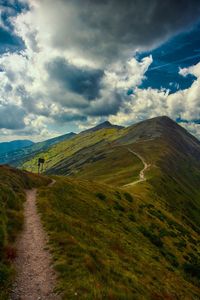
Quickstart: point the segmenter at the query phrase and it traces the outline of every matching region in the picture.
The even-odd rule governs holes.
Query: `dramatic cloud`
[[[0,104],[0,128],[11,129],[21,129],[25,127],[24,119],[25,115],[25,111],[17,106],[11,105],[1,106]]]
[[[91,102],[89,107],[84,110],[87,115],[98,116],[107,116],[112,115],[117,113],[124,102],[128,103],[130,100],[130,93],[132,93],[133,89],[140,85],[149,66],[152,62],[152,57],[145,57],[140,63],[134,58],[127,61],[126,64],[115,64],[109,69],[105,71],[105,75],[102,79],[102,87],[99,98]]]
[[[117,58],[127,57],[132,55],[136,49],[148,49],[167,39],[170,35],[175,33],[195,22],[199,18],[200,8],[200,4],[198,0],[181,0],[177,1],[171,0],[162,1],[158,0],[142,0],[138,1],[126,0],[105,0],[101,1],[97,0],[59,0],[55,1],[51,0],[42,0],[40,1],[30,1],[34,10],[34,19],[40,27],[40,33],[38,37],[38,45],[44,37],[46,42],[54,48],[66,51],[72,59],[98,64],[102,64],[109,63]]]
[[[103,71],[101,70],[87,69],[83,69],[75,66],[71,64],[63,58],[56,58],[47,65],[47,71],[49,75],[51,80],[56,81],[60,84],[62,89],[66,89],[70,91],[83,96],[87,99],[90,100],[97,98],[99,95],[100,85],[100,81],[103,75]]]
[[[178,75],[185,76],[191,74],[197,78],[189,89],[170,94],[168,90],[142,89],[141,85],[145,78],[146,73],[153,60],[152,55],[147,55],[141,60],[137,59],[138,51],[149,50],[163,42],[175,34],[189,28],[196,22],[200,14],[200,0],[168,0],[164,1],[156,0],[123,0],[55,0],[23,0],[19,1],[8,1],[8,5],[3,7],[5,18],[1,20],[0,27],[9,36],[4,36],[4,44],[15,43],[16,37],[24,47],[18,47],[17,51],[5,51],[0,56],[0,135],[13,134],[15,128],[18,135],[43,135],[49,136],[49,132],[55,133],[62,124],[78,129],[107,118],[116,123],[126,124],[157,115],[167,114],[173,118],[186,118],[191,121],[199,118],[199,71],[197,66],[180,70]],[[11,117],[6,119],[3,115],[10,113]],[[12,12],[15,3],[17,8],[17,12]]]
[[[62,0],[29,0],[33,12],[28,17],[24,16],[24,21],[31,26],[28,31],[24,32],[24,25],[16,30],[22,33],[22,37],[27,45],[34,44],[41,45],[45,41],[52,48],[67,53],[68,57],[76,62],[89,64],[101,65],[123,57],[128,58],[133,54],[135,50],[148,49],[153,47],[166,39],[171,35],[179,31],[195,22],[199,16],[200,10],[200,4],[198,0],[189,1],[185,0],[176,1],[172,0],[161,1],[157,0],[142,0],[138,1],[126,0],[106,0],[102,1],[96,0],[76,0],[72,1]],[[39,27],[39,32],[36,30],[34,35],[29,33],[33,30],[34,23],[38,25],[35,28]]]
[[[110,117],[110,121],[123,124],[129,124],[146,118],[153,117],[160,115],[167,115],[174,119],[174,120],[179,119],[181,123],[185,127],[193,133],[195,133],[199,138],[200,128],[198,121],[200,122],[200,63],[197,64],[188,68],[181,69],[179,72],[180,75],[186,76],[190,74],[194,75],[196,79],[193,83],[188,89],[178,91],[170,95],[168,90],[158,90],[150,88],[146,89],[141,89],[137,88],[131,98],[131,102],[125,102],[119,111],[116,115]],[[187,120],[187,122],[181,122],[181,120]]]

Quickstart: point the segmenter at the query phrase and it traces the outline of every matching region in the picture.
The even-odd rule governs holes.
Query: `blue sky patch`
[[[153,63],[145,74],[146,78],[141,85],[140,88],[146,88],[150,87],[156,89],[160,89],[162,88],[169,89],[171,93],[181,90],[186,89],[191,86],[191,85],[196,78],[192,75],[185,77],[178,74],[180,68],[184,68],[198,63],[200,59],[200,24],[197,24],[192,30],[185,32],[174,37],[154,50],[137,54],[137,58],[140,60],[146,56],[152,55],[153,59]]]

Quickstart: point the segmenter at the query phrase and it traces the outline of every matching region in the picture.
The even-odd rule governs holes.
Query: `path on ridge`
[[[15,262],[17,274],[16,280],[14,284],[12,293],[10,299],[13,300],[47,300],[56,300],[61,298],[58,295],[54,294],[53,290],[55,286],[56,276],[51,263],[51,256],[47,249],[47,236],[42,226],[40,218],[37,211],[36,202],[36,197],[37,189],[26,190],[26,200],[24,208],[24,228],[17,241],[17,257]],[[55,182],[53,180],[49,187]]]
[[[139,179],[130,183],[124,185],[124,187],[134,185],[141,182],[146,181],[145,172],[151,165],[152,164],[147,164],[142,156],[139,154],[130,149],[127,150],[139,158],[142,162],[144,166],[144,168],[140,171],[139,175]]]

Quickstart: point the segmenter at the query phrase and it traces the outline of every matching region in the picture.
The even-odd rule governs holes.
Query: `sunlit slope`
[[[116,128],[109,128],[107,129],[102,129],[94,132],[90,132],[82,133],[78,135],[67,141],[64,141],[55,145],[51,147],[47,150],[37,155],[32,159],[25,162],[21,167],[28,170],[32,170],[33,172],[37,172],[37,161],[39,157],[43,157],[45,159],[44,172],[52,168],[57,164],[59,164],[67,158],[72,156],[76,153],[82,149],[95,145],[100,144],[105,144],[121,136],[121,130]]]
[[[39,193],[38,205],[45,227],[49,233],[50,243],[59,277],[58,289],[64,293],[63,299],[119,299],[152,299],[198,299],[200,293],[199,284],[199,273],[200,269],[199,258],[200,249],[198,233],[179,219],[174,217],[153,195],[149,195],[149,187],[144,184],[144,194],[139,194],[135,192],[128,193],[124,188],[116,188],[100,183],[78,179],[55,177],[57,183],[50,189],[42,188]]]

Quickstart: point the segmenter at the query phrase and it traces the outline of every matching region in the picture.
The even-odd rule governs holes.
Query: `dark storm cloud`
[[[57,114],[52,116],[52,117],[54,120],[60,122],[58,123],[72,122],[76,121],[80,121],[82,122],[87,120],[87,117],[83,115],[75,113],[71,114],[66,112],[62,112]]]
[[[79,94],[83,96],[89,100],[95,99],[99,94],[100,86],[100,82],[103,75],[103,71],[99,70],[87,69],[82,69],[68,63],[65,59],[61,58],[57,58],[49,63],[47,66],[47,70],[52,80],[57,82],[63,87],[72,92]]]
[[[129,54],[137,49],[148,49],[167,39],[169,37],[194,23],[200,16],[200,0],[167,0],[163,1],[159,0],[102,0],[83,0],[60,0],[62,7],[61,17],[59,19],[60,13],[55,17],[54,22],[56,21],[55,30],[52,36],[52,42],[55,47],[66,48],[70,49],[79,55],[92,59],[98,58],[106,63],[120,56]]]
[[[124,98],[119,93],[115,92],[113,92],[112,96],[111,94],[106,97],[101,98],[96,101],[92,101],[90,105],[90,106],[83,110],[86,115],[93,116],[105,116],[114,115],[118,112],[121,105],[124,100]]]
[[[21,108],[18,107],[14,105],[8,105],[6,106],[0,106],[0,130],[1,128],[8,129],[23,129],[25,126],[24,119],[25,115],[25,111]]]
[[[13,26],[11,20],[11,18],[16,16],[23,11],[28,10],[28,5],[24,2],[19,1],[15,0],[11,1],[0,0],[0,53],[8,52],[13,52],[18,51],[24,48],[24,44],[22,40],[17,36],[15,35]]]

